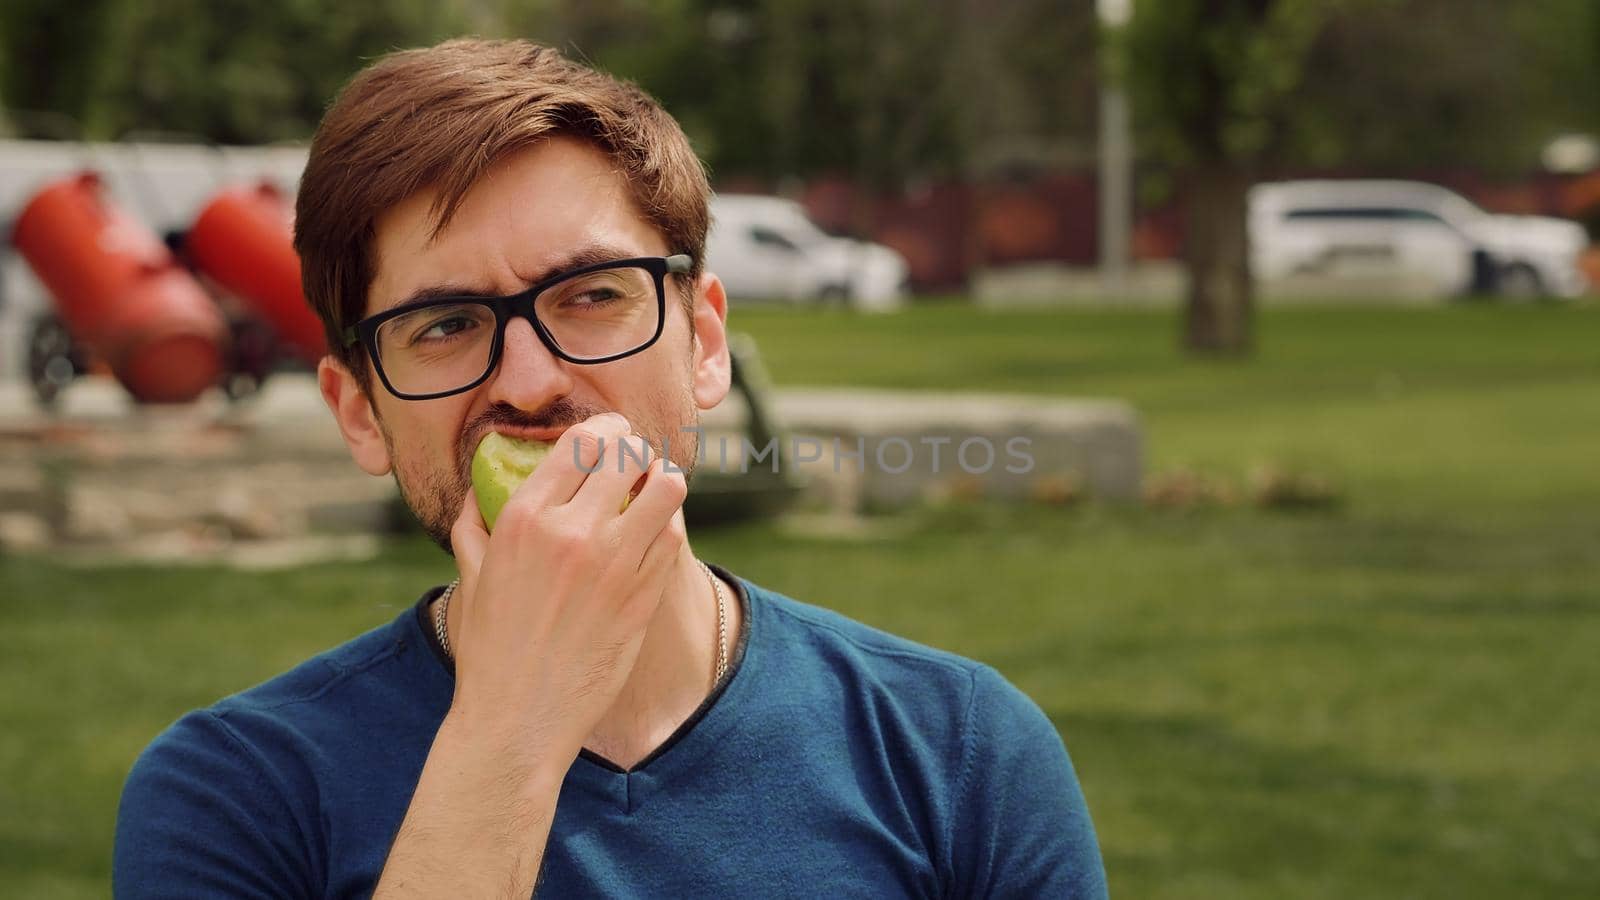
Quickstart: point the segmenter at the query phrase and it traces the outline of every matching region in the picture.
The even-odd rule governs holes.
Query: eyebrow
[[[524,281],[525,287],[514,293],[522,293],[561,274],[594,265],[636,257],[641,254],[602,244],[592,244],[572,251]],[[460,283],[443,283],[425,287],[411,293],[402,301],[385,306],[374,313],[413,306],[446,297],[455,298],[493,299],[511,296]]]

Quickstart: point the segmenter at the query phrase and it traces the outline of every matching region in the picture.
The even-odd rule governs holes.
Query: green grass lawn
[[[1114,894],[1125,897],[1591,896],[1600,874],[1600,561],[1600,308],[1467,307],[1444,310],[1283,309],[1262,316],[1259,355],[1249,362],[1190,361],[1176,352],[1172,314],[1141,312],[987,312],[938,304],[883,318],[769,310],[735,311],[738,326],[756,334],[778,383],[1015,391],[1127,398],[1147,425],[1149,468],[1237,479],[1258,463],[1286,466],[1333,478],[1344,501],[1330,511],[1296,513],[1221,506],[1180,509],[958,505],[916,513],[875,538],[798,537],[774,523],[696,534],[696,550],[750,578],[908,636],[994,663],[1046,709],[1067,739],[1098,826]],[[140,747],[181,712],[247,686],[396,613],[449,567],[423,540],[397,541],[378,562],[259,574],[203,568],[67,568],[43,559],[0,559],[0,611],[11,635],[0,666],[0,882],[19,897],[104,895],[119,782]]]

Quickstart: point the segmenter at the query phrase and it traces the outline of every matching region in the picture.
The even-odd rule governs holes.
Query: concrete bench
[[[857,511],[895,509],[949,493],[1005,499],[1035,498],[1065,489],[1107,501],[1134,501],[1140,496],[1143,447],[1138,415],[1125,403],[1019,395],[790,388],[775,392],[770,409],[782,432],[775,455],[739,442],[746,410],[732,399],[705,415],[701,466],[765,468],[788,466],[805,481],[812,500]]]

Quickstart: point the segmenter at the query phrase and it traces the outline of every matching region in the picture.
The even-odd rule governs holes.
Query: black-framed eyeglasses
[[[514,295],[499,297],[447,296],[409,303],[366,317],[342,333],[345,348],[361,342],[386,389],[399,398],[409,400],[435,399],[470,390],[486,380],[499,362],[507,323],[517,316],[528,320],[544,345],[559,359],[588,366],[622,359],[650,347],[662,333],[665,320],[665,275],[690,272],[693,258],[682,254],[666,257],[628,258],[587,266],[555,276]]]

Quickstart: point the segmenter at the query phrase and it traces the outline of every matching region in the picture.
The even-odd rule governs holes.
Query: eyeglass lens
[[[579,360],[604,358],[633,351],[651,340],[658,326],[660,306],[655,277],[648,269],[623,266],[574,276],[547,287],[535,297],[534,314],[564,354]],[[403,394],[431,394],[457,389],[477,381],[490,367],[497,322],[491,301],[430,305],[383,322],[376,334],[379,363],[393,388]]]

